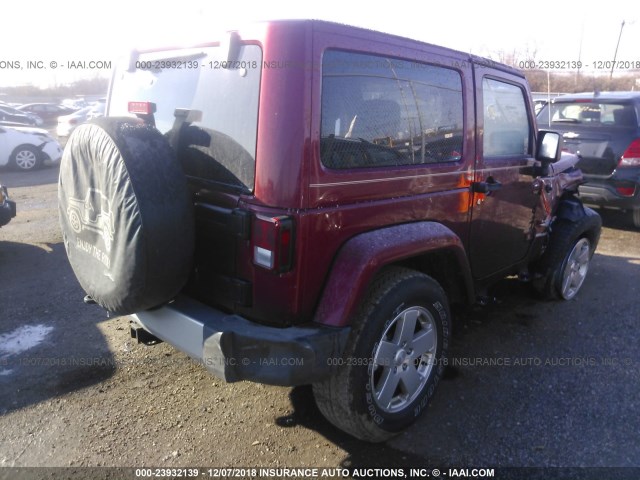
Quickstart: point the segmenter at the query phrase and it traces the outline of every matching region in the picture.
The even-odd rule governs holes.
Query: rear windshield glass
[[[226,62],[226,51],[218,47],[143,53],[117,68],[112,86],[109,108],[109,116],[128,116],[128,102],[136,101],[151,102],[156,104],[155,123],[161,133],[165,134],[176,151],[186,173],[191,178],[225,185],[249,192],[253,191],[254,183],[259,93],[262,51],[257,45],[243,45],[232,62]]]
[[[590,101],[577,101],[573,102],[559,102],[545,105],[538,115],[538,125],[561,124],[576,124],[598,126],[637,127],[638,122],[633,105],[620,103],[602,103]]]
[[[321,130],[321,159],[325,166],[334,169],[341,169],[451,162],[461,160],[463,144],[463,102],[461,77],[456,71],[441,67],[391,58],[332,50],[324,53],[323,60]]]

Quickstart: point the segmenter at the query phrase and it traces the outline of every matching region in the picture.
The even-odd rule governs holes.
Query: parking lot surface
[[[621,213],[605,213],[603,234],[588,277],[578,297],[570,302],[539,302],[526,285],[510,278],[495,288],[496,303],[459,313],[449,370],[426,414],[409,430],[383,445],[364,444],[338,431],[320,416],[308,387],[284,388],[245,383],[225,384],[166,344],[150,347],[138,345],[130,337],[127,317],[109,318],[101,308],[82,303],[83,294],[67,262],[58,223],[56,167],[30,173],[0,171],[0,178],[18,205],[18,215],[0,234],[0,466],[70,466],[363,467],[570,467],[640,467],[640,341],[640,235]]]

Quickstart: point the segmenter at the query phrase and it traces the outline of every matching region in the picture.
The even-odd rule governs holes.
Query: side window
[[[483,78],[483,113],[484,123],[483,146],[484,156],[519,156],[531,153],[531,131],[527,111],[526,103],[523,90],[514,85],[491,79]]]
[[[321,158],[324,165],[334,169],[358,168],[451,162],[461,159],[463,140],[463,109],[461,77],[456,71],[436,66],[383,57],[333,50],[324,53],[321,119]]]

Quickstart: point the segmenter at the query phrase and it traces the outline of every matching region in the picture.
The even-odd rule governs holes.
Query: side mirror
[[[540,129],[537,141],[536,156],[536,160],[540,161],[543,167],[545,167],[559,160],[561,156],[563,145],[563,138],[560,133],[551,131],[541,130]]]

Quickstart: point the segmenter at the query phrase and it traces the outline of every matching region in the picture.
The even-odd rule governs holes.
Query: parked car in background
[[[88,116],[94,107],[88,106],[70,114],[58,117],[56,132],[58,137],[68,137],[77,126],[88,120]]]
[[[52,103],[30,103],[32,104],[27,104],[17,107],[17,109],[23,112],[28,112],[36,114],[46,123],[52,123],[60,116],[69,114],[75,111],[74,109],[65,107]]]
[[[16,216],[16,206],[15,202],[11,201],[8,194],[6,187],[0,184],[0,228],[10,222],[11,219]]]
[[[68,115],[58,117],[58,121],[56,131],[56,133],[59,139],[64,139],[68,137],[77,126],[92,119],[104,116],[105,108],[105,103],[94,103]]]
[[[0,120],[13,122],[36,126],[40,126],[43,124],[43,120],[36,114],[29,112],[24,112],[19,110],[14,107],[4,104],[0,106]]]
[[[92,106],[87,117],[87,121],[96,118],[104,116],[106,105],[104,102],[98,102]]]
[[[36,125],[36,121],[29,115],[23,112],[14,113],[12,107],[8,107],[0,106],[0,121],[6,122],[10,122],[23,125]]]
[[[46,162],[55,163],[59,162],[62,154],[62,149],[59,144],[46,130],[30,127],[18,127],[0,126],[0,167],[9,166],[19,170],[27,171],[34,170],[41,167]]]
[[[548,102],[547,100],[543,100],[539,99],[533,101],[534,105],[534,111],[536,115],[540,112],[540,111]]]
[[[90,106],[89,104],[86,100],[82,99],[65,99],[59,104],[64,107],[77,110]]]
[[[640,228],[640,92],[600,92],[564,95],[554,99],[537,114],[539,128],[550,128],[563,133],[565,149],[582,157],[578,165],[584,175],[587,183],[580,187],[580,197],[586,203],[601,207],[618,209],[627,211],[635,227]]]

